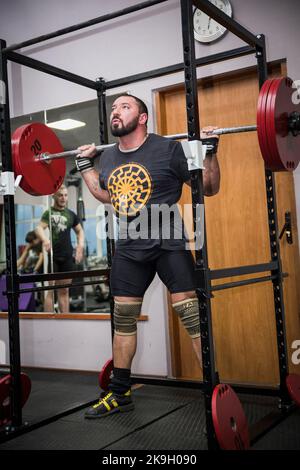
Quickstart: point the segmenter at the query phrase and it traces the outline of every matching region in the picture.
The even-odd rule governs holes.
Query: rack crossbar
[[[65,70],[37,60],[23,55],[18,53],[12,52],[7,53],[7,59],[14,62],[19,64],[36,70],[71,82],[97,91],[97,83],[84,77],[78,75]]]
[[[155,69],[145,72],[125,77],[120,78],[115,80],[107,81],[105,85],[106,89],[111,89],[119,87],[125,85],[145,80],[156,78],[170,74],[180,72],[184,70],[184,63],[178,63],[166,67]],[[242,47],[219,53],[214,54],[196,59],[196,66],[199,67],[245,56],[246,55],[253,54],[257,51],[253,47],[245,46]]]
[[[54,38],[89,27],[119,17],[153,6],[160,3],[166,2],[168,0],[152,0],[150,1],[146,1],[130,7],[111,13],[100,16],[87,21],[76,24],[75,25],[63,28],[51,33],[46,34],[24,41],[20,43],[13,44],[5,48],[3,52],[14,51],[26,47],[34,45],[48,40]]]

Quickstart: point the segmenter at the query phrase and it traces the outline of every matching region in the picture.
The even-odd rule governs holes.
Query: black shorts
[[[75,271],[76,269],[72,256],[68,257],[54,257],[53,260],[53,272],[66,272]],[[50,256],[48,259],[48,273],[52,272],[51,269]]]
[[[113,296],[136,297],[143,297],[144,293],[151,283],[156,273],[168,289],[170,293],[177,293],[195,290],[196,284],[195,279],[194,260],[190,251],[186,250],[165,250],[158,247],[145,250],[123,250],[117,249],[113,258],[110,280],[111,291]]]

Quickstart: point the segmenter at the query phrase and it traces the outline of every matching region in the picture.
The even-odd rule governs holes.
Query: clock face
[[[226,28],[219,24],[214,20],[200,10],[196,8],[193,15],[194,33],[195,39],[201,42],[206,43],[211,42],[221,37],[226,32]],[[208,0],[226,14],[231,17],[232,15],[232,8],[229,0]]]

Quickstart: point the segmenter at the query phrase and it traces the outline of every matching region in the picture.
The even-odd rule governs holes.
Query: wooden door
[[[221,185],[219,193],[215,197],[205,198],[209,268],[214,269],[270,262],[270,258],[264,164],[261,156],[256,132],[221,136],[218,155],[221,171]],[[212,301],[212,314],[217,367],[222,381],[273,385],[279,382],[273,290],[271,281],[215,292]],[[223,127],[255,124],[257,100],[259,90],[256,69],[252,69],[199,80],[198,96],[201,127],[208,125]],[[285,211],[291,212],[293,225],[293,244],[289,245],[284,236],[280,242],[283,271],[289,274],[284,281],[284,296],[286,315],[287,339],[290,367],[290,371],[300,373],[300,367],[291,363],[293,341],[300,338],[299,287],[300,281],[298,237],[296,222],[295,195],[292,173],[276,173],[276,184],[279,226],[283,227]],[[156,97],[157,115],[157,132],[163,135],[186,132],[185,90],[182,86],[158,92]],[[179,323],[169,301],[169,322],[173,375],[182,378],[201,378],[201,372],[187,334]],[[191,203],[190,188],[184,186],[180,204]],[[285,75],[285,64],[277,64],[272,67],[271,75]],[[213,281],[214,284],[240,280],[247,277],[242,276]],[[191,213],[186,221],[187,226],[192,223]],[[262,277],[270,273],[261,273]]]

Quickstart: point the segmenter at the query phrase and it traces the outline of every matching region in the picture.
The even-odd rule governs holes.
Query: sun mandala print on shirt
[[[129,163],[120,166],[113,170],[108,179],[108,188],[113,206],[115,210],[119,215],[134,216],[147,204],[152,192],[152,181],[149,173],[145,167],[136,163]]]

